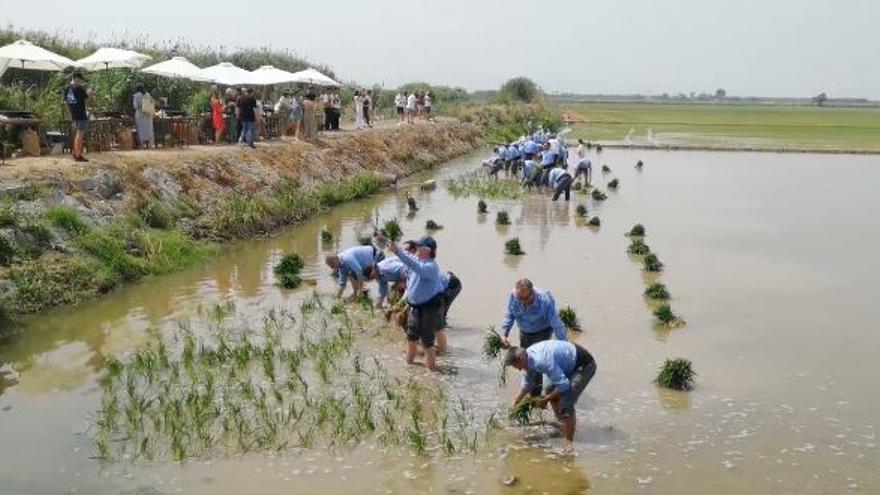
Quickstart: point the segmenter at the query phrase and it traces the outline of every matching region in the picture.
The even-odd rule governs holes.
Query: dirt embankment
[[[54,305],[80,302],[147,275],[172,271],[204,257],[207,241],[257,235],[297,222],[335,204],[374,193],[396,179],[472,151],[481,145],[480,129],[472,124],[448,121],[439,123],[353,132],[319,139],[312,143],[290,142],[264,143],[254,150],[231,147],[195,147],[188,149],[94,154],[90,164],[76,165],[68,158],[19,159],[0,169],[0,314],[35,312]]]

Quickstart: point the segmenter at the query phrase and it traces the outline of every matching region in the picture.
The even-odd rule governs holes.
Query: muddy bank
[[[482,143],[480,129],[473,124],[445,121],[437,124],[365,131],[323,138],[311,143],[286,142],[263,144],[257,149],[195,147],[191,149],[95,154],[92,163],[79,167],[67,159],[44,158],[20,160],[0,170],[0,314],[9,315],[33,312],[57,305],[77,303],[103,294],[118,286],[151,275],[175,271],[211,254],[215,241],[268,234],[278,228],[296,223],[326,208],[369,195],[392,185],[400,178],[476,149]]]

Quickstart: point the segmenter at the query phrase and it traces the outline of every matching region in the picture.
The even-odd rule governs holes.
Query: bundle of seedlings
[[[607,196],[601,191],[597,189],[593,189],[591,195],[593,201],[603,201],[607,199]]]
[[[673,312],[669,304],[663,304],[654,311],[653,314],[657,319],[660,324],[668,327],[675,328],[680,327],[684,325],[684,321]]]
[[[646,288],[644,293],[645,297],[654,300],[667,300],[671,297],[665,285],[661,283],[655,283]]]
[[[616,190],[619,186],[619,181],[616,177],[609,182],[607,186],[609,189]]]
[[[641,256],[650,254],[650,250],[649,246],[639,239],[633,239],[627,249],[628,253],[632,255]]]
[[[509,412],[509,418],[520,425],[526,425],[530,423],[533,411],[538,408],[537,404],[539,399],[531,396],[527,396],[511,408]]]
[[[437,223],[433,220],[428,220],[426,223],[426,229],[429,230],[438,230],[443,229],[443,226]]]
[[[496,217],[496,224],[499,225],[510,225],[510,221],[509,216],[507,212],[502,210],[502,211],[497,212]]]
[[[280,262],[273,269],[277,279],[277,285],[284,288],[291,289],[299,287],[302,281],[299,275],[304,265],[302,258],[297,253],[290,253],[282,257]]]
[[[691,390],[694,386],[696,374],[693,370],[691,361],[686,359],[679,358],[677,359],[666,359],[655,381],[656,384],[662,387],[675,390],[684,391]]]
[[[643,260],[643,267],[646,272],[661,272],[664,266],[663,264],[654,253],[649,253]]]
[[[638,223],[639,224],[635,224],[627,234],[628,236],[639,237],[645,237],[645,228],[642,224]]]
[[[403,237],[403,232],[396,217],[386,221],[385,221],[379,233],[384,237],[391,240],[395,242],[399,241]]]
[[[601,169],[602,173],[606,174],[611,172],[611,170],[609,166],[605,165],[603,165]]]
[[[327,243],[331,242],[333,239],[333,235],[329,230],[325,229],[324,228],[321,232],[321,236],[322,242]]]
[[[597,143],[596,146],[596,151],[597,153],[601,153],[603,148],[601,144]]]
[[[488,212],[487,205],[485,201],[481,199],[478,202],[478,213],[480,213],[484,214]]]
[[[599,227],[601,224],[600,218],[598,216],[594,216],[593,218],[592,216],[588,222],[588,226],[593,227]]]
[[[488,359],[493,359],[497,357],[505,346],[501,336],[495,331],[494,326],[490,326],[487,330],[485,334],[482,349],[483,356]]]
[[[576,215],[580,217],[585,217],[588,215],[588,211],[585,205],[579,204],[576,208]]]
[[[559,316],[562,322],[568,330],[573,331],[582,331],[579,320],[575,311],[571,306],[566,306],[559,310]]]
[[[505,253],[508,255],[524,255],[525,253],[521,248],[519,239],[515,237],[510,239],[505,242]]]

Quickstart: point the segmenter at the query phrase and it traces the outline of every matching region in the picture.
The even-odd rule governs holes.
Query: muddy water
[[[476,214],[476,198],[454,200],[443,190],[416,194],[421,210],[408,220],[403,195],[389,195],[341,207],[275,238],[237,243],[203,266],[124,289],[101,301],[27,321],[28,331],[0,352],[0,363],[14,367],[18,375],[0,382],[0,493],[412,493],[848,493],[880,492],[880,396],[876,394],[880,343],[873,311],[880,296],[880,268],[874,252],[880,240],[873,219],[880,206],[880,168],[874,157],[794,155],[632,152],[614,150],[593,161],[611,166],[622,187],[600,206],[576,194],[570,204],[531,196],[519,201],[490,201],[490,216]],[[482,328],[501,319],[507,292],[515,279],[525,275],[577,310],[586,330],[575,337],[598,357],[598,374],[578,404],[579,424],[575,458],[556,455],[559,440],[544,429],[504,429],[476,457],[414,456],[405,449],[386,449],[369,442],[345,452],[321,449],[193,461],[181,467],[173,463],[100,465],[93,458],[89,415],[99,407],[102,356],[120,355],[218,301],[231,300],[246,314],[292,304],[311,288],[290,292],[273,287],[272,264],[285,251],[297,251],[307,260],[307,276],[317,278],[319,291],[333,290],[322,261],[321,228],[334,231],[336,247],[352,245],[358,232],[367,232],[376,208],[381,218],[399,216],[407,236],[420,236],[429,217],[447,228],[437,233],[440,263],[463,278],[464,289],[451,314],[451,352],[438,386],[479,405],[481,420],[493,411],[503,411],[517,379],[511,374],[504,389],[498,387],[497,370],[478,356]],[[687,326],[672,331],[656,328],[641,293],[649,279],[626,253],[625,231],[638,220],[647,226],[648,242],[667,267],[661,276]],[[699,375],[697,388],[688,394],[660,391],[650,383],[664,357],[690,357]],[[573,212],[580,202],[603,220],[598,231],[585,227]],[[474,168],[476,157],[452,163],[433,175],[440,179]],[[503,241],[518,235],[526,256],[504,257]],[[493,225],[494,211],[508,209],[513,224],[502,229]],[[386,343],[363,342],[383,356],[398,356]],[[499,481],[512,475],[518,479],[510,489]],[[647,163],[641,173],[631,167],[638,158]]]

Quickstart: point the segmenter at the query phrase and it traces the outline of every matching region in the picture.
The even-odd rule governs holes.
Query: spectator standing
[[[416,94],[417,118],[425,119],[425,112],[424,114],[425,104],[425,97],[423,92],[419,92]]]
[[[222,97],[219,89],[216,85],[211,87],[212,89],[210,100],[212,127],[214,134],[214,144],[219,144],[226,129],[226,125]]]
[[[398,119],[398,125],[404,123],[405,117],[406,97],[401,90],[396,95],[394,100]]]
[[[256,136],[257,101],[253,94],[252,88],[246,88],[243,95],[239,97],[237,105],[237,115],[242,123],[242,142],[251,148],[255,148],[254,140]]]
[[[330,130],[337,131],[340,129],[341,109],[342,110],[341,98],[339,94],[338,89],[332,89],[331,104],[332,108],[331,117],[332,118]]]
[[[355,90],[353,97],[353,103],[355,112],[356,122],[356,128],[361,129],[364,125],[363,98],[361,95],[360,90]]]
[[[416,110],[416,96],[414,92],[410,92],[409,96],[407,97],[406,110],[406,122],[413,125],[414,121]]]
[[[315,138],[317,133],[317,127],[315,119],[315,115],[317,108],[317,97],[312,90],[308,90],[307,94],[303,100],[303,122],[304,140],[311,140]]]
[[[138,86],[133,98],[133,106],[135,110],[135,126],[138,139],[138,143],[141,148],[155,147],[153,120],[155,113],[155,103],[149,92],[142,86]]]
[[[69,84],[64,90],[63,99],[67,106],[75,131],[72,154],[75,162],[86,162],[90,161],[83,156],[83,150],[84,144],[88,130],[89,120],[86,105],[88,99],[92,96],[92,92],[91,88],[83,88],[83,78],[81,73],[75,71]]]
[[[293,137],[298,140],[303,138],[303,120],[304,115],[303,108],[302,99],[298,94],[294,94],[291,100],[291,106],[290,117],[293,129]]]
[[[372,127],[371,119],[372,103],[372,90],[367,90],[362,100],[364,122],[367,127]]]
[[[432,109],[433,99],[431,93],[427,90],[424,95],[424,102],[425,114],[426,118],[430,121],[434,121],[432,113]]]
[[[323,107],[324,115],[323,130],[331,130],[332,112],[332,97],[329,91],[325,91],[321,96],[321,100]]]

